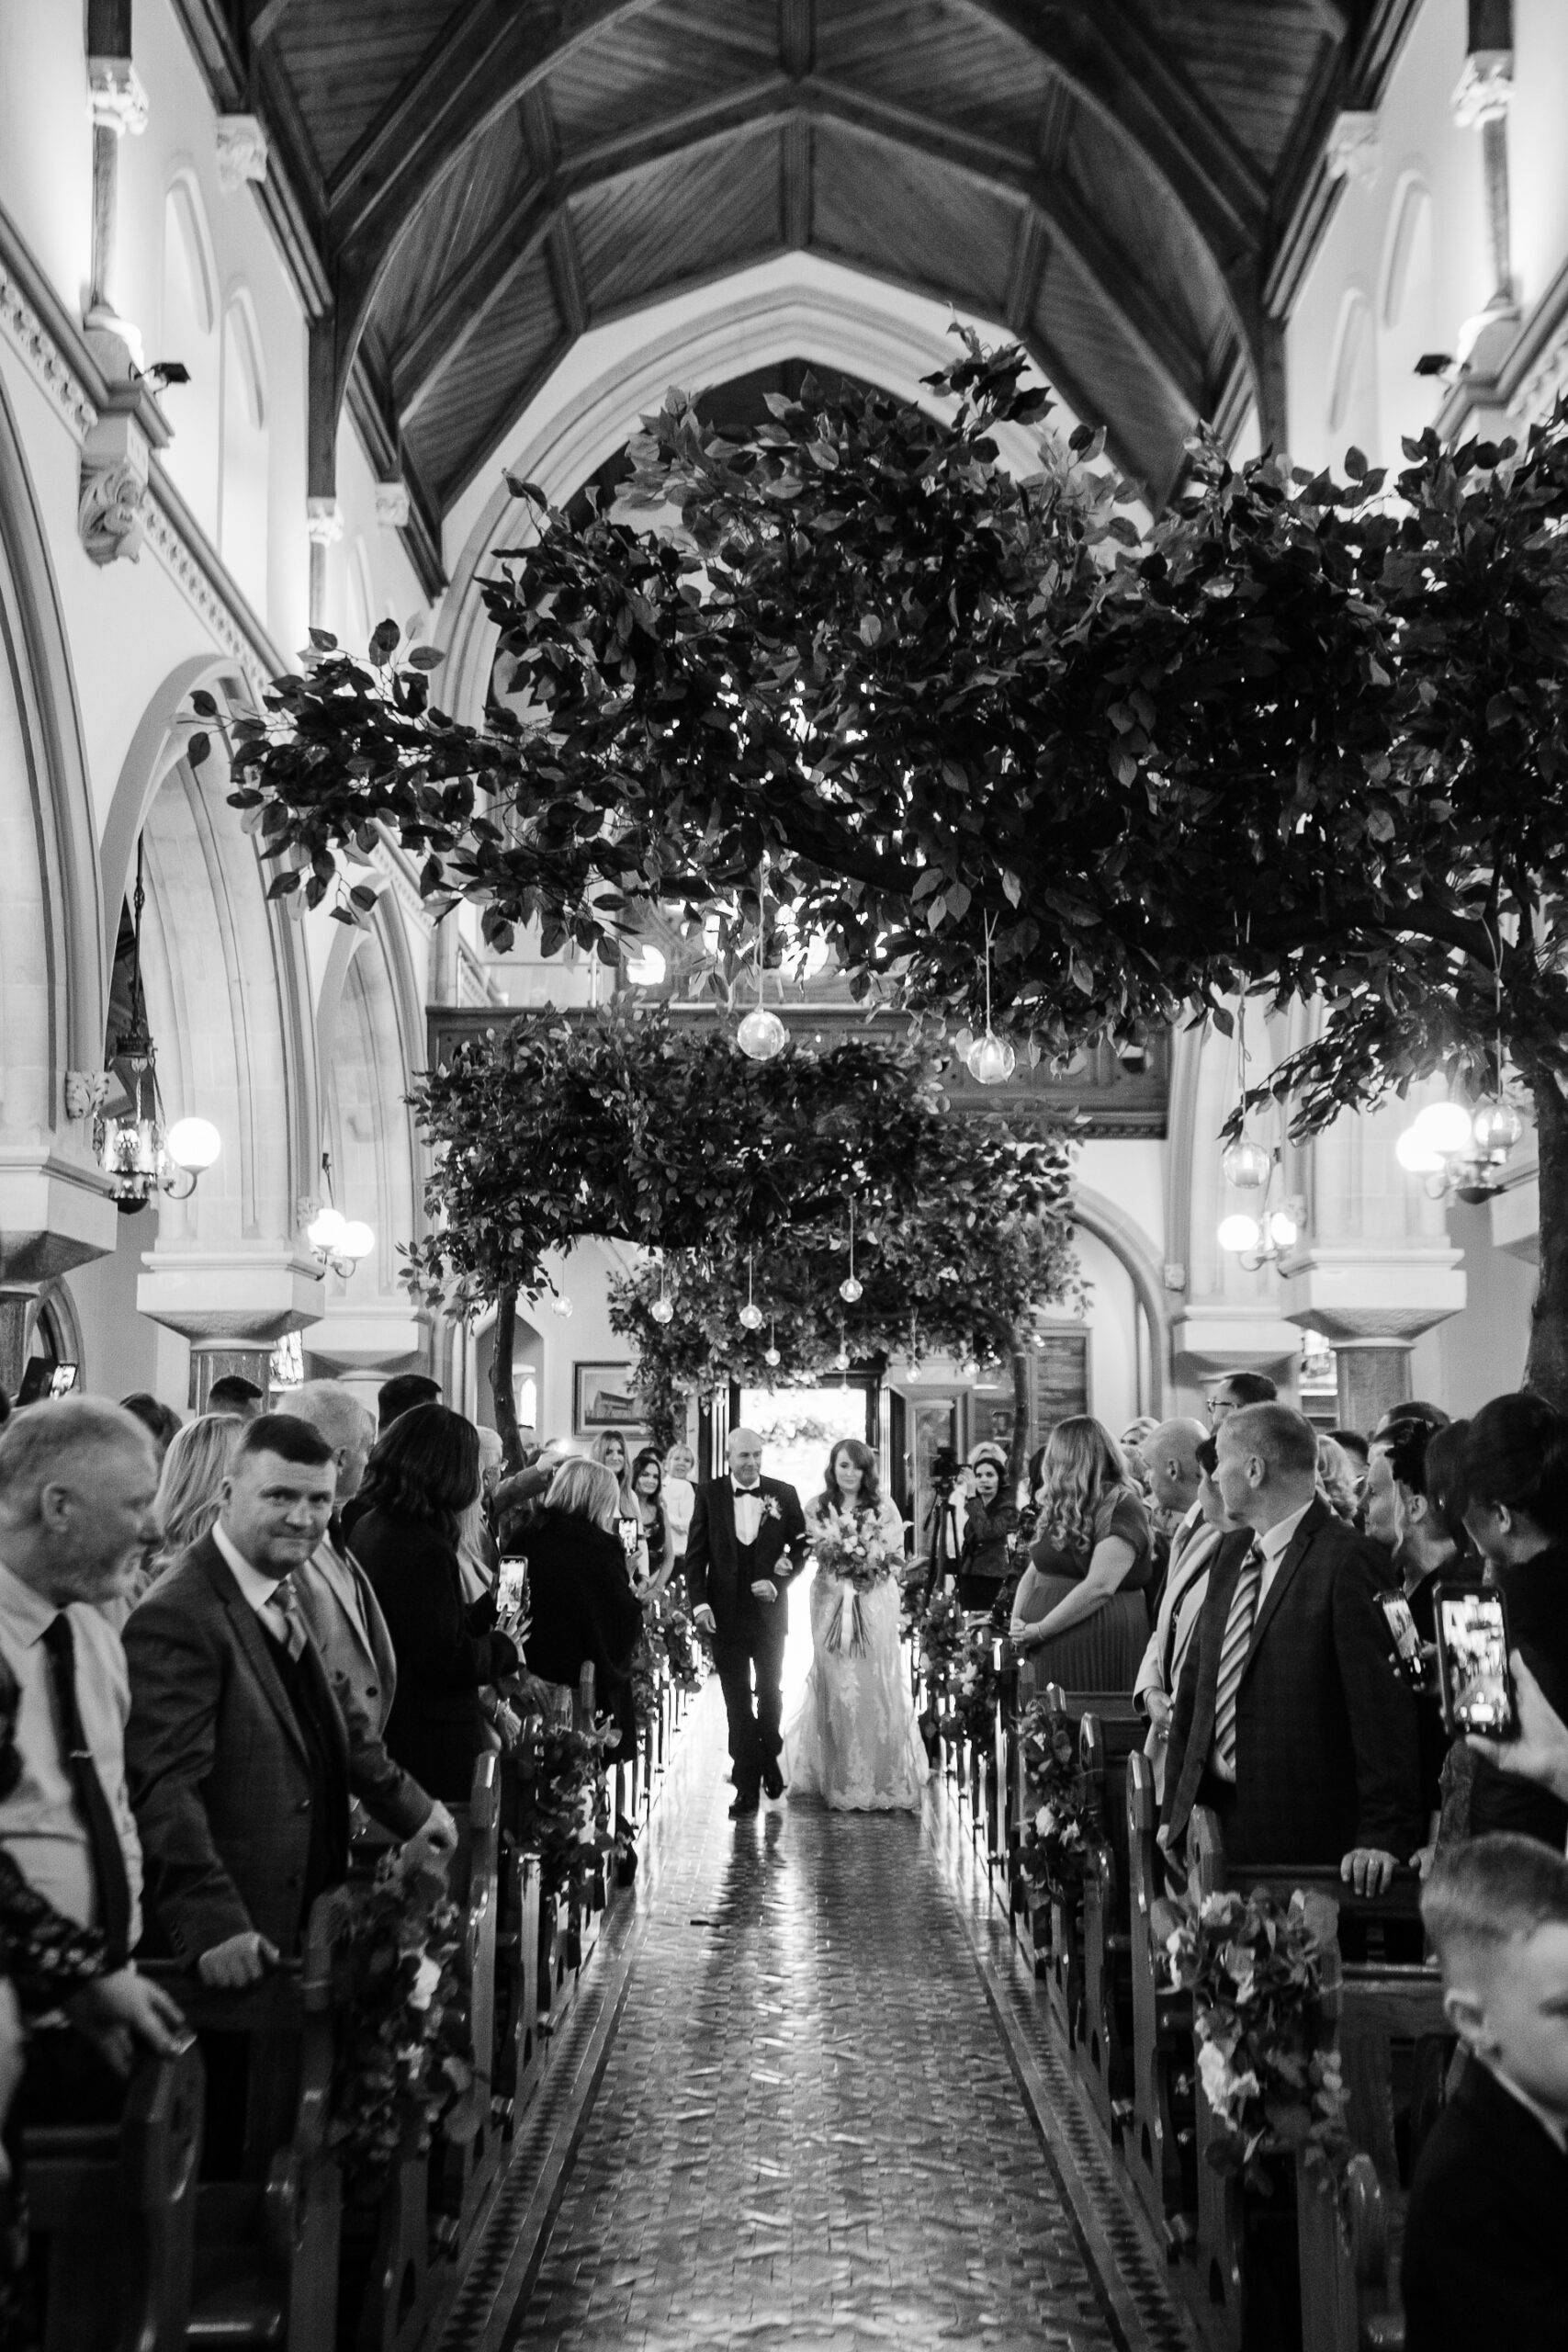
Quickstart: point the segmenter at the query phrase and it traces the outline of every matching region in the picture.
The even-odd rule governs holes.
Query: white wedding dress
[[[900,1644],[901,1590],[896,1576],[860,1594],[861,1645],[829,1647],[829,1637],[839,1623],[845,1589],[843,1583],[818,1567],[813,1578],[810,1598],[813,1657],[800,1708],[785,1732],[784,1765],[792,1796],[816,1796],[836,1810],[918,1810],[929,1770]],[[896,1554],[902,1554],[902,1522],[895,1505],[882,1504],[879,1532]]]

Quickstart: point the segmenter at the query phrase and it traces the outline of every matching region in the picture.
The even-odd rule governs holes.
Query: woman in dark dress
[[[643,1627],[643,1609],[633,1590],[626,1552],[616,1529],[621,1492],[610,1468],[575,1459],[561,1465],[526,1536],[530,1617],[525,1644],[528,1670],[547,1681],[574,1690],[585,1663],[593,1664],[597,1711],[611,1717],[620,1734],[623,1755],[637,1738],[630,1667]]]
[[[1540,1396],[1523,1392],[1503,1395],[1483,1406],[1470,1423],[1464,1441],[1465,1526],[1486,1563],[1487,1581],[1503,1592],[1511,1639],[1556,1713],[1568,1718],[1568,1419]],[[1562,1852],[1568,1838],[1568,1807],[1547,1791],[1504,1774],[1484,1758],[1476,1758],[1470,1792],[1469,1835],[1507,1831],[1537,1838]]]
[[[634,1506],[641,1529],[648,1566],[649,1580],[645,1596],[657,1596],[666,1589],[674,1566],[672,1533],[663,1498],[663,1465],[658,1452],[650,1446],[638,1453],[632,1465],[630,1484]]]
[[[398,1685],[384,1733],[388,1752],[433,1796],[450,1804],[468,1802],[475,1760],[491,1744],[479,1693],[518,1668],[518,1654],[509,1637],[494,1630],[496,1603],[491,1593],[469,1604],[464,1597],[457,1548],[462,1515],[480,1491],[480,1457],[477,1429],[460,1416],[434,1402],[398,1417],[379,1440],[369,1459],[350,1534],[351,1546],[371,1583],[389,1628],[397,1662]]]
[[[1090,1416],[1066,1419],[1052,1430],[1042,1465],[1039,1529],[1013,1607],[1010,1637],[1021,1660],[1020,1697],[1033,1695],[1054,1681],[1066,1690],[1132,1690],[1150,1630],[1146,1596],[1154,1567],[1151,1523],[1146,1508],[1127,1480],[1121,1451],[1108,1430]]]
[[[956,1589],[960,1606],[966,1610],[988,1610],[994,1606],[1014,1566],[1014,1543],[1020,1525],[1019,1510],[1005,1490],[1007,1458],[1002,1447],[987,1442],[974,1448],[964,1477],[964,1514],[962,1544],[956,1566]]]

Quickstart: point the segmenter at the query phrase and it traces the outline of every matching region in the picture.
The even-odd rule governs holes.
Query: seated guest
[[[974,1449],[961,1482],[964,1504],[963,1532],[956,1564],[956,1589],[960,1605],[968,1611],[994,1607],[1014,1568],[1020,1514],[1006,1489],[1007,1454],[1000,1445],[987,1440]]]
[[[1177,1515],[1168,1569],[1152,1632],[1134,1684],[1134,1700],[1150,1722],[1144,1749],[1151,1763],[1156,1798],[1163,1798],[1168,1733],[1174,1695],[1201,1613],[1212,1567],[1222,1555],[1227,1539],[1245,1552],[1250,1544],[1250,1531],[1230,1521],[1213,1479],[1216,1462],[1215,1441],[1195,1421],[1181,1419],[1161,1425],[1146,1446],[1154,1498],[1163,1510]],[[1195,1499],[1183,1510],[1181,1506],[1195,1488]]]
[[[1120,1450],[1105,1428],[1089,1416],[1065,1419],[1053,1430],[1044,1450],[1038,1531],[1014,1603],[1010,1636],[1021,1657],[1020,1698],[1056,1682],[1066,1689],[1132,1691],[1148,1639],[1149,1621],[1146,1595],[1154,1575],[1152,1532],[1147,1509],[1126,1480]]]
[[[1407,2209],[1402,2270],[1405,2352],[1470,2352],[1482,2345],[1568,2352],[1568,1861],[1533,1839],[1492,1834],[1440,1856],[1422,1896],[1422,1917],[1443,1971],[1445,2007],[1470,2056],[1456,2089],[1438,2115],[1418,2161]]]
[[[242,1421],[248,1422],[259,1418],[266,1404],[265,1391],[242,1374],[225,1375],[214,1383],[209,1394],[207,1407],[209,1412],[237,1416]]]
[[[156,1453],[161,1462],[165,1458],[172,1441],[183,1425],[179,1413],[147,1392],[132,1392],[121,1400],[121,1407],[140,1421],[152,1436]]]
[[[1286,1860],[1310,1864],[1336,1861],[1359,1892],[1380,1892],[1418,1843],[1422,1827],[1414,1694],[1397,1669],[1379,1594],[1383,1555],[1335,1515],[1316,1489],[1317,1439],[1309,1422],[1287,1406],[1247,1407],[1224,1417],[1217,1433],[1215,1483],[1228,1516],[1254,1530],[1255,1544],[1213,1568],[1201,1621],[1185,1662],[1171,1717],[1163,1841],[1177,1853],[1195,1803],[1213,1806],[1232,1866]]]
[[[126,1787],[124,1737],[130,1699],[123,1652],[102,1611],[124,1594],[154,1533],[155,1453],[144,1426],[119,1406],[74,1396],[10,1419],[0,1434],[0,1955],[26,2008],[37,2014],[24,2106],[41,2117],[114,2110],[114,2093],[104,2068],[125,2072],[132,2036],[165,2055],[176,2048],[178,2008],[128,1963],[141,1933],[141,1853]],[[47,2018],[61,2007],[96,2046],[88,2050]]]
[[[696,1462],[690,1447],[679,1442],[665,1455],[662,1494],[666,1521],[670,1533],[675,1567],[678,1571],[685,1553],[686,1541],[695,1504],[694,1471]]]
[[[1242,1370],[1222,1377],[1208,1393],[1207,1407],[1211,1428],[1217,1431],[1221,1422],[1231,1413],[1251,1405],[1275,1401],[1278,1396],[1277,1384],[1269,1374],[1250,1370]]]
[[[233,1990],[255,1982],[279,1959],[298,1952],[313,1900],[347,1873],[350,1797],[402,1838],[423,1831],[433,1852],[451,1849],[451,1819],[391,1761],[357,1716],[345,1719],[302,1620],[293,1579],[320,1545],[332,1514],[338,1473],[332,1446],[303,1420],[271,1414],[251,1423],[239,1442],[216,1526],[133,1610],[124,1634],[132,1695],[126,1747],[130,1792],[147,1860],[149,1909],[165,1944],[211,1985]]]
[[[495,1626],[494,1595],[469,1603],[463,1595],[457,1547],[462,1514],[479,1493],[479,1449],[475,1425],[440,1404],[425,1403],[400,1416],[385,1430],[369,1459],[352,1530],[352,1546],[374,1589],[391,1636],[397,1668],[396,1691],[384,1730],[389,1752],[436,1798],[467,1804],[477,1757],[491,1745],[480,1692],[517,1669],[516,1647]]]
[[[673,1569],[672,1540],[662,1498],[663,1470],[658,1452],[650,1446],[638,1453],[632,1464],[630,1485],[649,1568],[647,1594],[655,1595],[664,1591]]]
[[[1504,1595],[1511,1640],[1557,1713],[1568,1715],[1568,1419],[1540,1396],[1523,1391],[1500,1396],[1483,1406],[1470,1423],[1464,1443],[1465,1525],[1486,1563],[1489,1577]],[[1483,1761],[1478,1763],[1470,1792],[1470,1832],[1509,1831],[1539,1838],[1562,1852],[1568,1838],[1568,1807],[1545,1792],[1510,1780]]]
[[[594,1666],[597,1709],[616,1724],[624,1753],[636,1743],[637,1731],[630,1668],[643,1624],[642,1608],[633,1590],[626,1556],[616,1530],[620,1493],[613,1472],[605,1465],[573,1459],[559,1467],[528,1535],[530,1625],[525,1642],[528,1668],[546,1681],[575,1689],[584,1663]]]
[[[409,1373],[393,1375],[382,1384],[378,1393],[378,1434],[382,1436],[398,1418],[417,1407],[440,1401],[441,1385],[429,1375]]]

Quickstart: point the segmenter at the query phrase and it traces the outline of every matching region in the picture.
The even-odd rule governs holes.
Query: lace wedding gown
[[[861,1594],[862,1646],[829,1648],[828,1639],[840,1616],[845,1588],[841,1581],[818,1567],[809,1595],[814,1655],[799,1712],[786,1729],[784,1762],[792,1795],[817,1796],[837,1810],[916,1810],[930,1771],[899,1643],[901,1598],[896,1576]],[[902,1552],[902,1523],[895,1506],[886,1502],[882,1509],[881,1533],[896,1552]]]

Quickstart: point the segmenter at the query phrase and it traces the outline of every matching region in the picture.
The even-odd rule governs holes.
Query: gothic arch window
[[[1440,379],[1415,372],[1424,355],[1443,347],[1446,334],[1438,315],[1438,294],[1433,198],[1424,175],[1414,166],[1402,175],[1391,210],[1380,282],[1378,364],[1382,394],[1380,402],[1389,457],[1397,463],[1403,437],[1416,437],[1432,420],[1443,392]]]
[[[1382,271],[1382,322],[1385,329],[1398,329],[1408,324],[1424,331],[1433,281],[1434,263],[1431,197],[1424,181],[1412,172],[1401,182],[1393,209]]]
[[[217,279],[211,240],[199,190],[191,174],[181,171],[171,183],[164,199],[162,268],[162,304],[156,356],[180,362],[190,371],[190,383],[169,387],[162,398],[175,434],[164,458],[170,474],[205,529],[215,537],[218,509],[219,369]]]
[[[1348,446],[1356,446],[1375,459],[1379,442],[1376,339],[1371,307],[1363,291],[1348,289],[1341,309],[1329,374],[1327,426],[1331,440],[1330,460],[1337,465]]]
[[[270,463],[268,399],[258,327],[249,297],[243,289],[231,298],[224,312],[222,346],[221,452],[219,544],[220,555],[238,585],[260,616],[266,613],[268,576],[269,467]]]

